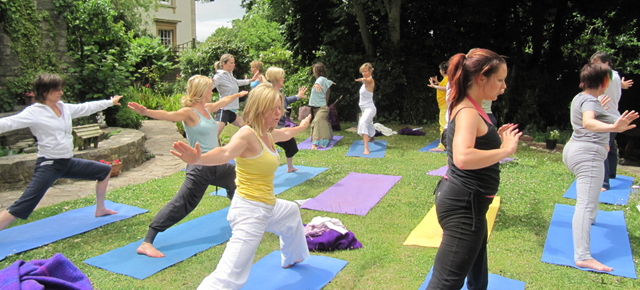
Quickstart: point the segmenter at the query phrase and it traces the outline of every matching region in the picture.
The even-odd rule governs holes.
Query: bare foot
[[[99,217],[109,215],[117,214],[118,212],[104,208],[102,209],[96,209],[95,213],[95,217]]]
[[[369,155],[370,153],[370,151],[369,150],[365,150],[363,154],[364,155]]]
[[[287,269],[298,263],[302,262],[304,259],[301,259],[297,261],[292,264],[291,264],[287,266],[282,266],[282,268]]]
[[[576,266],[584,268],[588,268],[593,269],[599,271],[612,272],[613,268],[607,266],[594,259],[591,259],[587,260],[580,261],[574,262]]]
[[[607,191],[607,189],[605,188],[601,188],[601,192]]]
[[[294,167],[289,167],[287,171],[289,173],[297,171],[298,169]]]
[[[311,150],[317,150],[317,146],[316,145],[312,145]]]
[[[444,152],[444,149],[437,147],[435,148],[429,149],[430,152]]]
[[[144,242],[137,248],[136,252],[139,254],[148,256],[154,258],[161,258],[166,256],[161,252],[154,248],[152,244],[150,243]]]

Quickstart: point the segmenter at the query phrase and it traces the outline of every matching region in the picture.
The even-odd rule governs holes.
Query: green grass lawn
[[[365,217],[307,210],[301,210],[303,222],[308,222],[315,216],[328,216],[340,219],[365,247],[357,250],[322,253],[315,253],[345,260],[350,263],[323,289],[417,289],[423,282],[434,261],[437,249],[402,245],[403,241],[427,213],[434,203],[433,191],[440,177],[424,175],[429,171],[445,165],[445,154],[424,153],[417,150],[439,137],[434,126],[427,128],[427,136],[409,136],[397,135],[377,138],[389,141],[385,159],[344,157],[352,141],[360,139],[357,134],[342,131],[335,134],[345,136],[329,151],[302,150],[295,157],[294,164],[330,168],[318,176],[280,194],[278,198],[289,200],[315,197],[351,172],[398,175],[403,177]],[[525,282],[527,289],[640,289],[640,282],[633,279],[582,271],[572,268],[543,263],[541,259],[547,232],[555,203],[575,205],[575,201],[561,197],[575,178],[562,163],[561,154],[541,152],[521,145],[515,155],[516,161],[501,165],[501,183],[499,192],[502,202],[488,244],[489,272]],[[171,176],[110,191],[106,197],[112,201],[149,209],[148,213],[115,223],[26,252],[11,256],[0,262],[0,268],[5,268],[17,260],[46,259],[59,252],[75,263],[89,278],[96,289],[195,289],[206,275],[213,271],[224,249],[224,245],[216,246],[143,280],[139,280],[86,265],[83,261],[143,238],[154,215],[172,198],[184,179],[184,171]],[[632,199],[627,206],[600,205],[600,210],[624,210],[637,273],[640,254],[640,213],[636,208],[637,201]],[[96,200],[92,197],[65,202],[38,210],[31,215],[30,222],[70,210],[94,204]],[[183,222],[196,218],[229,206],[228,198],[205,195],[201,203]],[[256,253],[255,262],[279,247],[278,237],[273,234],[266,233]],[[296,138],[299,143],[309,136],[306,130]],[[237,129],[229,125],[223,134],[231,134]],[[390,126],[396,131],[404,126]],[[351,124],[342,124],[345,130]],[[19,220],[13,226],[25,223]],[[280,154],[284,165],[284,153]],[[627,171],[618,174],[631,175]]]

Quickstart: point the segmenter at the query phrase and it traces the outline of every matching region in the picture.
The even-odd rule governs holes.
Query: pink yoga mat
[[[427,175],[438,176],[443,176],[447,173],[448,167],[447,165],[437,169],[426,173]],[[502,160],[498,163],[504,163],[509,162],[514,160],[514,158],[506,158]]]
[[[402,177],[396,176],[369,174],[364,174],[352,172],[351,173],[316,197],[308,200],[300,208],[339,213],[365,216],[386,194]]]
[[[298,149],[301,150],[310,150],[312,146],[311,137],[309,137],[298,145]],[[331,149],[334,145],[336,143],[341,139],[344,137],[342,136],[333,136],[332,140],[330,142],[327,147],[324,148],[318,147],[318,150],[324,150]]]

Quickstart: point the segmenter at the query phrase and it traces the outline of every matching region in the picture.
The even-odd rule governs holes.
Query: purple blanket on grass
[[[10,266],[0,271],[0,289],[11,289],[34,290],[48,289],[77,290],[92,289],[92,285],[87,276],[76,267],[73,263],[60,253],[56,253],[52,258],[45,260],[35,260],[28,262],[21,260],[16,261]]]
[[[285,116],[285,128],[295,127],[299,126],[297,124],[293,122],[289,116]]]
[[[358,241],[353,233],[349,230],[345,235],[341,234],[337,231],[333,230],[329,230],[316,237],[306,237],[307,242],[309,250],[313,252],[320,251],[348,250],[362,248],[362,244]]]
[[[398,134],[403,135],[409,135],[424,136],[425,134],[425,132],[419,130],[415,130],[411,129],[408,127],[404,127],[398,131]]]

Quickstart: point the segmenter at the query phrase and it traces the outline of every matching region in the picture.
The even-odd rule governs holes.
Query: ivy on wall
[[[55,53],[58,49],[56,38],[57,34],[55,27],[47,11],[38,12],[33,0],[0,0],[0,24],[3,24],[4,30],[11,40],[10,48],[17,57],[20,65],[16,72],[19,77],[11,78],[5,81],[6,89],[0,90],[0,111],[10,111],[23,97],[27,92],[31,91],[31,82],[39,72],[49,72],[58,73],[61,69]],[[45,41],[45,32],[50,36],[51,41]],[[43,23],[46,29],[42,31]]]

